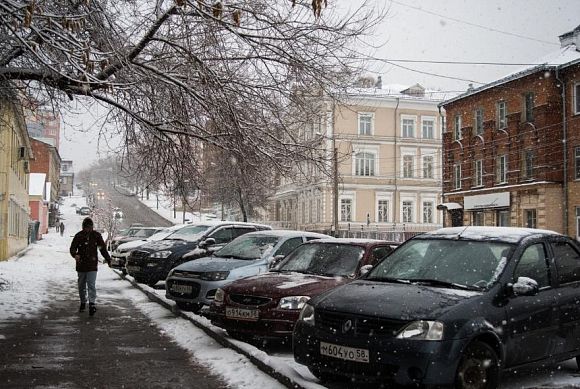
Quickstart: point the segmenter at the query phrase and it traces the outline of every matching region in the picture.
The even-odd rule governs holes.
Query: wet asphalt
[[[35,317],[0,321],[0,388],[189,388],[210,389],[227,388],[226,384],[207,369],[192,360],[187,352],[161,333],[129,300],[122,298],[108,298],[107,304],[100,304],[95,315],[91,318],[87,311],[79,314],[75,286],[54,284],[50,289],[52,303],[48,305]]]

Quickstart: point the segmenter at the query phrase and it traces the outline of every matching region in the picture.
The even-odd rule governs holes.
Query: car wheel
[[[203,306],[203,304],[199,304],[183,302],[177,301],[176,304],[180,309],[180,310],[193,312],[194,313],[198,313],[201,309]]]
[[[500,365],[498,356],[494,349],[489,345],[479,341],[475,341],[469,345],[464,352],[458,367],[456,377],[456,387],[462,389],[486,389],[497,388],[499,383]]]

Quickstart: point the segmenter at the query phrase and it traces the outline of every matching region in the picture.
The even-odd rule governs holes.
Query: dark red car
[[[212,323],[227,330],[232,337],[247,338],[258,336],[262,338],[283,338],[291,336],[301,309],[310,298],[335,287],[352,281],[361,274],[361,268],[366,265],[374,266],[378,261],[390,253],[398,244],[391,242],[376,240],[350,239],[322,239],[303,244],[293,251],[275,268],[267,273],[238,280],[217,291],[209,313]]]

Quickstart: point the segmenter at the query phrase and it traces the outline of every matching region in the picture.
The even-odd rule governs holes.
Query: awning
[[[442,210],[446,209],[449,210],[463,209],[463,207],[461,204],[453,202],[450,202],[446,203],[442,203],[438,205],[437,204],[437,209]]]

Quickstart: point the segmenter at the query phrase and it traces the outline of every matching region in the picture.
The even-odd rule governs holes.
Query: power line
[[[550,45],[559,46],[559,44],[552,42],[530,37],[515,33],[507,31],[501,30],[471,22],[451,17],[418,7],[403,3],[395,0],[391,0],[391,2],[399,5],[405,7],[409,8],[432,15],[457,22],[458,23],[464,24],[486,30],[510,36],[528,40],[538,42],[544,44]]]

